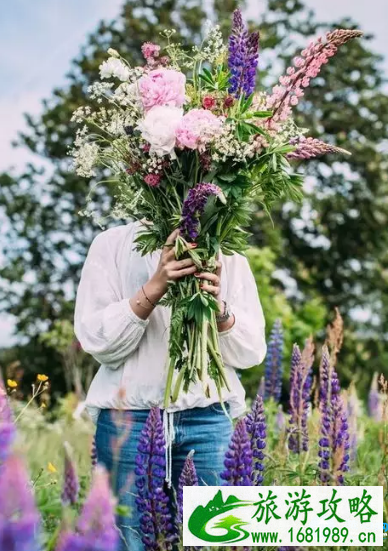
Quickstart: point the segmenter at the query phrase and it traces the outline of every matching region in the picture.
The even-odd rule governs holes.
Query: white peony
[[[174,150],[176,143],[176,130],[183,116],[183,109],[172,106],[155,106],[147,112],[144,119],[140,123],[137,128],[141,131],[142,137],[151,145],[150,152],[160,156],[169,155],[174,156]]]
[[[128,67],[119,59],[112,57],[105,61],[100,65],[100,75],[102,79],[106,78],[115,77],[124,82],[129,80],[130,75],[130,71]]]

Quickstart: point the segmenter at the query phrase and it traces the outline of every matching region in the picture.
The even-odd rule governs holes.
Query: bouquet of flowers
[[[293,64],[269,94],[255,91],[259,51],[259,33],[247,31],[240,10],[235,10],[228,45],[224,44],[219,26],[210,27],[202,44],[189,50],[173,41],[174,30],[162,32],[165,50],[156,44],[146,43],[141,47],[145,60],[144,66],[133,67],[115,50],[107,50],[110,57],[99,66],[101,79],[89,88],[91,103],[76,110],[72,120],[80,124],[72,151],[76,173],[114,184],[116,201],[114,212],[117,216],[149,221],[136,239],[138,249],[144,254],[161,249],[174,228],[180,230],[175,246],[176,259],[192,258],[199,270],[215,271],[217,254],[245,253],[250,215],[255,205],[260,204],[267,212],[276,199],[297,200],[301,197],[302,177],[293,172],[290,162],[329,153],[348,153],[334,146],[306,136],[306,130],[296,127],[291,111],[303,96],[305,89],[342,44],[363,34],[359,31],[338,29],[313,42],[294,59]],[[219,345],[216,318],[218,303],[214,297],[201,290],[198,280],[190,276],[171,285],[163,303],[171,307],[169,360],[165,400],[165,406],[176,399],[182,387],[186,392],[192,382],[202,380],[205,394],[209,394],[209,381],[213,379],[222,402],[222,389],[228,386]]]

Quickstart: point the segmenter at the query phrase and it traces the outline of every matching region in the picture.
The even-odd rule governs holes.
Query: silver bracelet
[[[227,304],[226,301],[222,301],[224,306],[224,310],[223,314],[216,315],[216,322],[219,323],[223,323],[227,321],[231,316],[231,313]]]

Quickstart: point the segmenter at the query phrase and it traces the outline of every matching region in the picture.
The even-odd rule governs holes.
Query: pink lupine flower
[[[151,71],[147,74],[142,76],[139,80],[139,84],[140,100],[145,110],[148,111],[156,106],[163,106],[182,107],[186,100],[185,91],[186,78],[182,72],[171,69],[160,68]]]
[[[320,37],[315,42],[311,42],[309,46],[301,52],[301,56],[295,57],[293,61],[294,67],[287,68],[287,75],[280,78],[279,84],[273,88],[272,93],[267,102],[267,108],[273,110],[273,116],[269,119],[268,124],[269,128],[274,128],[274,123],[285,120],[291,115],[291,107],[298,104],[298,99],[303,96],[303,88],[307,88],[310,84],[311,79],[316,77],[325,63],[337,53],[338,47],[352,39],[363,35],[362,31],[355,30],[346,30],[340,29],[332,32],[327,33],[325,38]]]
[[[221,133],[222,127],[222,119],[218,117],[209,111],[204,109],[191,109],[182,119],[176,130],[176,135],[178,143],[181,147],[185,147],[194,150],[198,149],[201,153],[205,150],[205,146],[217,136]]]
[[[145,59],[154,58],[158,57],[160,52],[160,46],[152,43],[151,42],[147,42],[142,45],[141,50]]]
[[[291,140],[291,145],[295,145],[296,149],[287,155],[288,158],[293,160],[308,159],[324,155],[330,153],[336,153],[349,155],[350,153],[344,149],[332,145],[311,137],[306,138],[302,137],[300,138]]]

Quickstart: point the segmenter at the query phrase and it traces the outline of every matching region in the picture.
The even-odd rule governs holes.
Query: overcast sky
[[[11,0],[3,7],[0,22],[0,112],[1,127],[0,138],[0,170],[5,170],[12,165],[19,169],[29,158],[29,154],[23,150],[11,148],[10,142],[15,137],[18,130],[23,129],[23,113],[39,114],[42,99],[49,96],[53,87],[64,83],[64,76],[69,67],[70,61],[76,55],[87,34],[93,31],[100,19],[111,19],[116,16],[123,0]],[[386,36],[386,29],[388,18],[388,0],[304,0],[307,6],[315,9],[319,20],[332,21],[350,15],[363,30],[376,36],[374,43],[375,50],[386,56],[385,67],[388,73],[388,40]],[[12,320],[0,314],[0,346],[11,343]],[[250,0],[249,14],[264,12],[265,0]]]

